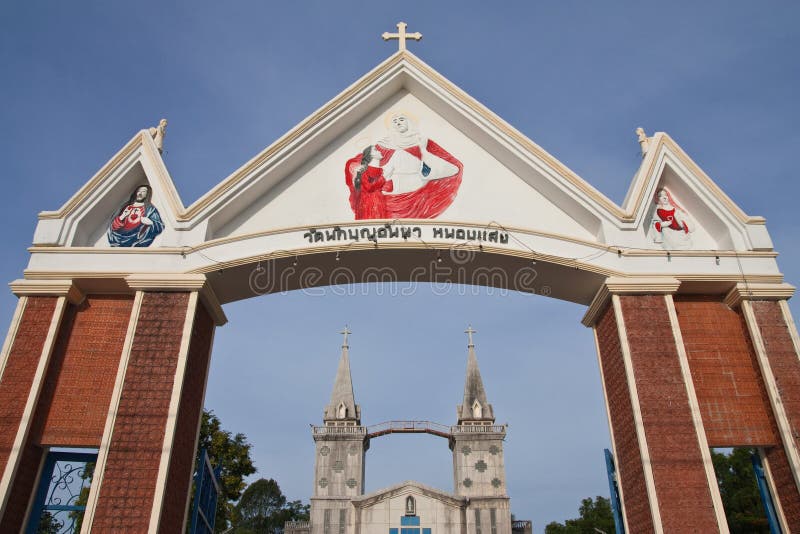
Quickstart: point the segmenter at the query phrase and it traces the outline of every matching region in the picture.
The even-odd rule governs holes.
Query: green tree
[[[769,526],[759,493],[750,456],[756,452],[752,448],[735,448],[729,456],[712,450],[712,459],[729,528],[731,534],[770,534]]]
[[[309,516],[309,505],[303,505],[300,500],[287,502],[286,498],[282,493],[278,484],[275,480],[262,478],[249,485],[243,494],[237,506],[239,521],[233,532],[237,534],[282,534],[285,521],[308,520]]]
[[[44,511],[41,516],[36,532],[38,534],[58,534],[65,524],[59,521],[48,511]]]
[[[237,522],[237,509],[235,505],[246,486],[243,478],[257,472],[250,456],[251,445],[243,433],[234,434],[222,428],[220,420],[212,411],[203,410],[198,448],[198,456],[194,465],[200,465],[200,453],[203,449],[207,450],[211,462],[214,467],[221,467],[220,481],[221,493],[218,500],[215,524],[215,532],[221,532]]]
[[[590,498],[586,498],[582,500],[579,510],[580,517],[575,519],[566,520],[563,524],[556,522],[552,522],[545,527],[545,534],[596,534],[595,528],[610,534],[615,533],[615,525],[609,499],[597,495],[594,500]]]

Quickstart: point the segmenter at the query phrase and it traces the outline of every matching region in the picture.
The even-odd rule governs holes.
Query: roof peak
[[[458,425],[465,421],[487,421],[494,422],[493,408],[488,402],[477,360],[472,334],[477,333],[470,325],[465,332],[469,337],[467,366],[466,371],[463,402],[458,407]]]
[[[348,335],[352,333],[346,325],[345,329],[340,333],[344,336],[341,353],[329,405],[325,409],[323,419],[325,422],[334,420],[347,421],[354,421],[360,425],[360,407],[355,403],[351,372],[349,358],[349,348]]]

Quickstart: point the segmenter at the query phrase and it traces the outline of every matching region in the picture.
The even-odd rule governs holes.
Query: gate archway
[[[395,54],[189,207],[182,206],[159,154],[158,132],[141,131],[58,211],[41,213],[25,278],[11,284],[20,299],[2,355],[0,398],[6,424],[0,438],[0,529],[17,530],[23,525],[45,446],[97,446],[97,474],[87,504],[87,525],[99,531],[126,528],[175,532],[181,528],[214,328],[226,321],[220,304],[280,290],[372,281],[465,283],[527,291],[586,305],[583,323],[595,332],[628,531],[726,530],[708,447],[746,444],[762,447],[782,521],[788,526],[800,523],[800,462],[794,429],[800,417],[800,371],[797,333],[786,303],[794,289],[783,282],[763,219],[745,215],[666,133],[642,138],[643,160],[624,205],[619,207],[407,51]],[[399,115],[420,122],[413,147],[390,129]],[[406,152],[422,162],[411,178],[426,185],[404,186],[404,163],[392,154]],[[353,185],[394,176],[399,192]],[[361,162],[384,174],[357,175]],[[85,396],[94,400],[79,413],[72,408]],[[134,477],[126,469],[132,460],[141,464]],[[360,156],[366,144],[381,155]]]

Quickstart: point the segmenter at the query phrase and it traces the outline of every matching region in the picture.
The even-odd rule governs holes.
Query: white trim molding
[[[728,293],[725,297],[724,303],[733,309],[741,305],[742,301],[747,300],[786,300],[792,297],[795,291],[795,287],[787,283],[772,284],[768,283],[737,283]]]
[[[215,322],[216,326],[222,326],[227,322],[227,318],[215,293],[207,281],[207,275],[195,273],[188,274],[160,273],[144,273],[142,274],[131,274],[124,278],[127,284],[132,290],[173,292],[190,291],[198,291],[203,303]]]
[[[29,433],[34,414],[45,379],[46,374],[61,321],[67,304],[66,296],[58,296],[56,302],[31,386],[28,395],[25,406],[5,469],[0,480],[0,518],[5,513],[12,482],[19,466],[20,457]]]
[[[163,509],[167,479],[169,470],[177,427],[179,406],[184,384],[192,331],[196,314],[199,296],[197,291],[192,291],[189,296],[176,368],[168,411],[163,444],[156,484],[156,489],[151,512],[148,533],[155,534],[159,531]]]
[[[698,444],[715,513],[720,534],[728,534],[729,530],[709,447],[698,400],[692,377],[688,359],[673,298],[671,294],[665,294],[664,297],[668,311],[682,375],[686,389],[687,396]]]
[[[619,493],[620,505],[622,509],[620,510],[624,525],[624,532],[630,532],[626,512],[624,493],[621,473],[618,467],[618,457],[615,436],[611,419],[611,413],[602,361],[601,351],[596,328],[593,328],[593,333],[602,388],[610,438],[611,438],[611,445],[614,457],[614,461],[615,475],[617,479],[617,489]]]
[[[124,383],[144,294],[142,291],[137,291],[133,303],[114,386],[110,400],[105,426],[98,453],[95,471],[87,501],[81,534],[90,534],[92,527],[103,480],[117,415],[122,395]]]
[[[76,286],[72,280],[37,280],[17,279],[8,284],[15,295],[20,296],[64,296],[71,303],[76,305],[82,303],[85,297],[84,293]]]
[[[586,327],[592,327],[596,322],[610,301],[612,295],[672,294],[677,292],[681,284],[681,280],[671,277],[609,277],[594,297],[581,321]]]
[[[28,301],[28,297],[22,296],[18,301],[9,329],[0,353],[0,382],[2,379],[6,364],[21,321],[21,319]]]
[[[631,403],[643,470],[648,500],[655,534],[663,534],[664,531],[659,508],[653,471],[644,426],[636,383],[628,337],[619,295],[613,294],[612,300],[620,341]]]
[[[784,406],[781,398],[779,389],[767,355],[766,347],[750,300],[742,300],[740,304],[755,351],[760,370],[762,375],[768,396],[784,446],[790,468],[797,488],[800,489],[800,456]]]

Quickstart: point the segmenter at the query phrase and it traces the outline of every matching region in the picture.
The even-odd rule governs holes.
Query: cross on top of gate
[[[404,22],[400,22],[397,24],[398,32],[396,33],[383,32],[382,36],[383,40],[387,41],[391,39],[398,39],[399,51],[406,50],[406,38],[418,41],[422,39],[422,34],[418,32],[412,33],[406,33],[407,24]]]

